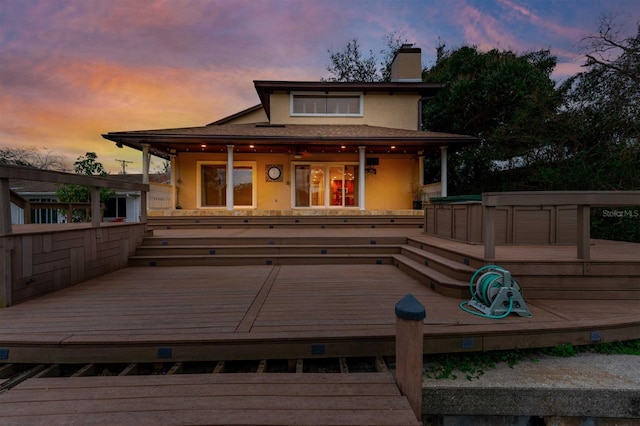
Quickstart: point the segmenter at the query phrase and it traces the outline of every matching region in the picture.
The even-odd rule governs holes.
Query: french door
[[[294,164],[294,207],[325,208],[354,207],[359,206],[358,197],[358,165],[329,163],[331,164]]]

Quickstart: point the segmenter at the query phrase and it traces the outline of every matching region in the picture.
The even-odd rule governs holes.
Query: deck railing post
[[[483,210],[484,210],[483,218],[484,222],[483,227],[484,254],[485,259],[495,259],[495,216],[496,206],[484,206]]]
[[[92,227],[96,228],[100,226],[101,220],[100,197],[100,188],[96,187],[91,187],[91,219]]]
[[[0,178],[0,235],[12,235],[12,229],[10,191],[9,179]]]
[[[422,381],[423,359],[423,345],[424,337],[423,325],[426,312],[424,307],[412,294],[408,294],[395,305],[396,322],[396,380],[401,393],[406,396],[418,420],[422,418]]]
[[[577,247],[577,255],[578,259],[586,260],[590,259],[590,205],[577,205],[577,237],[576,241]]]

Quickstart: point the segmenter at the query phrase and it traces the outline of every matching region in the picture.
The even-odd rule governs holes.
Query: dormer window
[[[359,93],[328,93],[307,92],[303,93],[291,93],[291,116],[362,116],[363,106],[363,96]]]

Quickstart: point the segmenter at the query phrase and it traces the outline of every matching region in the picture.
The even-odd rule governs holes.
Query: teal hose
[[[486,265],[477,269],[472,276],[470,280],[470,290],[472,297],[475,301],[490,307],[491,301],[489,298],[489,289],[502,287],[503,281],[503,276],[500,272],[507,272],[506,270],[496,265]],[[490,315],[471,310],[465,307],[470,302],[466,301],[460,303],[459,307],[466,312],[479,316],[492,319],[502,319],[508,316],[511,312],[513,308],[513,300],[510,296],[509,301],[509,306],[506,312],[500,315]],[[478,282],[474,289],[474,283],[481,272],[484,272],[479,278]]]

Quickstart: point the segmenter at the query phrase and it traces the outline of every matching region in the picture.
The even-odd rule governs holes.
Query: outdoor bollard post
[[[426,312],[424,307],[412,294],[408,294],[395,305],[396,323],[396,380],[401,393],[406,396],[418,420],[422,418],[422,379],[423,357],[423,326]]]

